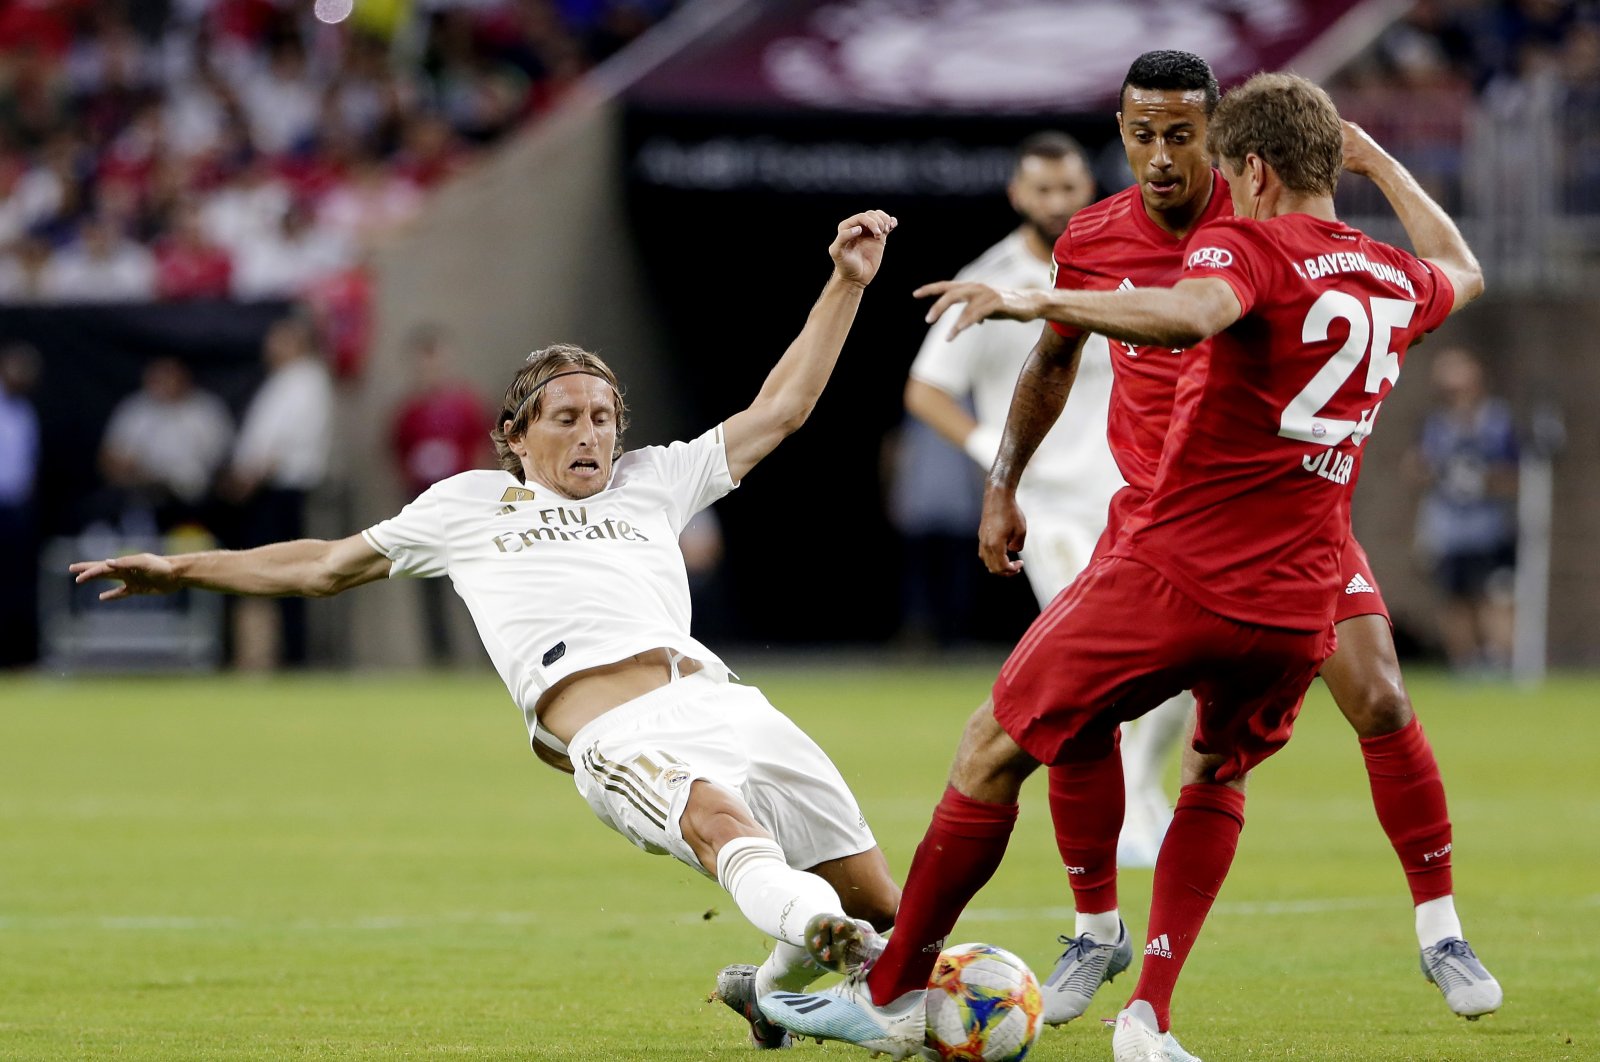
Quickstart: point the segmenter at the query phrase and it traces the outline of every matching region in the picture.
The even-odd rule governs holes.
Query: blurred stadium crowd
[[[69,523],[135,540],[189,526],[237,545],[300,532],[306,495],[325,479],[334,398],[326,377],[359,374],[372,332],[368,252],[415,217],[431,191],[472,166],[476,154],[547,112],[591,67],[622,48],[675,7],[675,0],[361,0],[360,4],[291,0],[0,0],[0,307],[214,300],[309,306],[264,339],[265,378],[238,422],[177,357],[156,356],[144,366],[142,385],[85,432],[100,439],[97,484],[85,483]],[[7,338],[0,362],[0,572],[6,642],[0,665],[33,659],[40,531],[37,490],[43,454],[40,421],[29,401],[45,365],[36,350]],[[397,441],[396,460],[410,474],[411,452],[437,453],[409,437]]]
[[[311,302],[313,311],[263,345],[268,378],[287,388],[275,359],[294,363],[308,393],[331,409],[336,396],[304,363],[322,361],[335,377],[359,376],[372,332],[369,253],[420,214],[431,191],[471,168],[475,157],[547,112],[593,68],[680,5],[678,0],[287,0],[0,0],[0,306],[199,300]],[[1342,111],[1392,147],[1447,209],[1462,214],[1477,245],[1509,262],[1519,244],[1470,225],[1486,217],[1484,189],[1508,188],[1526,199],[1531,180],[1553,181],[1559,205],[1549,215],[1600,214],[1600,0],[1420,0],[1328,83]],[[327,457],[307,457],[294,481],[249,484],[250,453],[274,424],[306,423],[306,401],[233,403],[238,422],[179,362],[149,356],[144,386],[82,432],[99,440],[99,483],[84,489],[76,526],[117,521],[135,497],[160,533],[193,520],[221,531],[220,509],[244,507],[254,487],[300,495],[292,520],[257,490],[256,513],[235,520],[280,534],[298,528],[305,495],[323,482]],[[446,335],[412,336],[410,404],[398,412],[391,451],[407,491],[479,459],[481,404],[448,366]],[[11,560],[0,573],[7,602],[28,610],[38,563],[35,513],[28,508],[40,460],[38,424],[28,404],[41,367],[37,355],[7,346],[0,354],[0,544]],[[1477,156],[1503,161],[1488,180],[1474,178],[1474,151],[1495,127],[1486,114],[1510,127],[1564,121],[1558,164],[1535,174],[1515,138]],[[1372,188],[1347,181],[1339,209],[1355,218],[1389,214]],[[1097,170],[1108,191],[1127,180],[1120,145],[1109,144]],[[428,599],[429,656],[446,657],[441,601]],[[327,432],[284,431],[280,442],[299,453],[328,446]],[[901,610],[911,627],[930,606],[911,588]],[[968,491],[953,528],[976,523],[976,491]],[[31,639],[14,640],[0,663],[29,659]],[[152,499],[153,468],[181,483]],[[172,444],[135,471],[136,451],[159,452],[163,439]],[[939,640],[962,640],[962,629],[939,629]]]
[[[1381,84],[1411,89],[1435,87],[1494,92],[1526,80],[1552,78],[1580,91],[1600,83],[1600,6],[1572,0],[1419,0],[1360,60],[1345,71],[1339,81],[1346,85]]]
[[[1563,128],[1565,171],[1553,175],[1562,207],[1591,212],[1600,208],[1600,78],[1600,5],[1590,0],[1421,0],[1327,85],[1344,115],[1366,127],[1380,142],[1404,146],[1409,164],[1449,210],[1463,208],[1463,180],[1474,117],[1487,116],[1515,122],[1520,115],[1550,116],[1561,113],[1586,117],[1573,128]]]
[[[548,109],[589,67],[625,45],[673,6],[673,0],[394,0],[359,3],[339,25],[319,21],[310,3],[272,0],[8,0],[0,5],[0,300],[7,302],[131,301],[221,296],[245,300],[291,297],[360,265],[364,249],[416,215],[428,191],[470,164],[473,154]]]

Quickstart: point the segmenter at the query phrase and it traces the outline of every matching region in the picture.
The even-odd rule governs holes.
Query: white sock
[[[789,867],[778,844],[770,839],[758,837],[739,837],[725,844],[718,854],[718,881],[728,891],[743,914],[757,928],[778,940],[803,948],[806,923],[816,914],[843,912],[842,904],[835,890],[819,876]]]
[[[756,977],[756,993],[758,998],[777,990],[796,992],[803,990],[827,971],[811,959],[806,949],[778,939],[772,952],[758,970]]]
[[[1434,946],[1441,940],[1452,937],[1460,938],[1464,936],[1460,921],[1455,909],[1452,894],[1416,905],[1415,909],[1416,929],[1419,945],[1424,948]]]
[[[1076,913],[1074,935],[1081,936],[1086,934],[1096,941],[1102,943],[1113,943],[1118,939],[1120,931],[1120,918],[1119,909],[1114,908],[1106,912],[1087,914],[1080,912]]]

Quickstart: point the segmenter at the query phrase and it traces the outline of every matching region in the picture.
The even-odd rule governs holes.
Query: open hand
[[[97,579],[119,579],[122,584],[99,593],[99,600],[115,600],[139,594],[160,594],[173,592],[183,587],[169,558],[147,553],[143,553],[99,561],[84,561],[71,564],[68,570],[76,575],[75,583],[80,584]]]
[[[1037,315],[1027,292],[993,287],[978,282],[938,281],[921,286],[912,293],[916,298],[938,297],[924,318],[930,323],[937,321],[951,306],[965,303],[947,338],[953,339],[967,328],[989,319],[1033,320]]]
[[[843,279],[865,286],[874,278],[881,263],[887,236],[898,224],[897,219],[881,210],[870,210],[851,216],[839,224],[836,237],[829,248],[829,253],[835,264],[836,273]]]

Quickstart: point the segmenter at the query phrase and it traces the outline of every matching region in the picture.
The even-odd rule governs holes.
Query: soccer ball
[[[1042,1031],[1042,999],[1038,981],[1021,959],[1009,952],[989,944],[971,943],[948,948],[941,953],[929,982],[926,1006],[927,1026],[925,1045],[940,1059],[949,1062],[1019,1062],[1026,1057]]]

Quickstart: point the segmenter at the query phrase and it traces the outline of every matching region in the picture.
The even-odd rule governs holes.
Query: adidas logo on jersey
[[[1173,957],[1167,934],[1163,933],[1150,941],[1144,950],[1144,955],[1169,959]]]
[[[1356,573],[1349,581],[1344,592],[1348,595],[1363,593],[1376,593],[1375,589],[1360,573]]]

